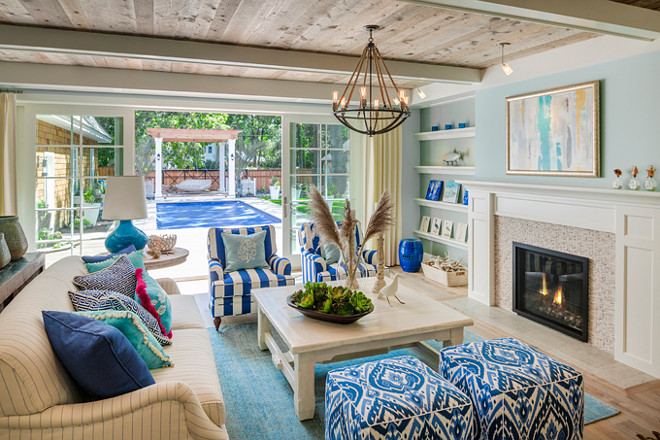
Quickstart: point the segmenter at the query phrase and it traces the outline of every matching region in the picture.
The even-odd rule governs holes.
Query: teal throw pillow
[[[161,345],[170,345],[172,340],[163,334],[155,317],[150,314],[143,306],[130,297],[112,291],[90,290],[84,291],[69,291],[69,296],[76,311],[80,312],[87,311],[104,311],[108,310],[123,311],[130,311],[136,314],[147,328]]]
[[[225,256],[226,266],[223,271],[227,273],[244,269],[261,269],[270,267],[266,261],[265,252],[265,244],[266,230],[248,235],[241,235],[221,233],[225,251]]]
[[[339,262],[341,255],[341,250],[336,244],[332,243],[326,243],[321,249],[322,256],[327,264],[331,264]]]
[[[172,308],[171,303],[167,294],[154,278],[153,278],[144,270],[141,275],[143,280],[146,285],[146,294],[151,298],[151,303],[160,317],[161,324],[165,329],[165,336],[171,335],[172,315]],[[137,292],[134,296],[135,301],[141,304]]]
[[[116,328],[125,336],[146,364],[149,369],[173,366],[170,357],[166,354],[161,346],[144,325],[138,316],[132,312],[128,311],[122,311],[106,310],[104,311],[96,311],[76,312],[76,314],[97,320],[103,322]]]
[[[86,267],[89,273],[94,273],[99,271],[110,266],[118,260],[122,255],[117,255],[103,261],[97,262],[87,263]],[[144,264],[142,250],[132,252],[126,255],[129,260],[132,264],[135,269],[140,268],[145,269]]]
[[[122,254],[115,262],[111,262],[109,266],[94,273],[86,275],[74,277],[73,283],[84,290],[109,290],[134,298],[137,281],[134,266],[126,256]]]

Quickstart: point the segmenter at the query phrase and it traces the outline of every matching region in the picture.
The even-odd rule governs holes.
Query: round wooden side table
[[[169,254],[162,254],[159,258],[155,259],[146,253],[144,256],[144,265],[147,270],[158,269],[174,266],[185,262],[189,254],[188,250],[184,248],[175,247]]]

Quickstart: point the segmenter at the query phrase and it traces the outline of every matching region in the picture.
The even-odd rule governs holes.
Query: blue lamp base
[[[148,241],[148,237],[144,232],[133,225],[131,220],[121,220],[117,228],[109,234],[105,241],[105,248],[111,253],[117,252],[133,244],[137,250],[143,249],[146,245]]]

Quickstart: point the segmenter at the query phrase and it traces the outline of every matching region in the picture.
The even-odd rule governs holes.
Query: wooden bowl
[[[305,316],[316,319],[333,323],[348,324],[352,323],[369,314],[374,311],[374,305],[372,304],[369,310],[358,314],[348,315],[343,315],[331,314],[309,309],[303,308],[293,303],[292,300],[293,295],[289,295],[287,298],[287,304],[298,311]]]

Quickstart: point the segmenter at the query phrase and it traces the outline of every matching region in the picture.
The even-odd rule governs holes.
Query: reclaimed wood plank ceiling
[[[500,59],[499,41],[512,43],[507,49],[507,61],[597,37],[598,34],[583,31],[388,0],[121,0],[2,0],[0,4],[0,23],[163,38],[333,54],[359,56],[366,43],[367,35],[361,28],[366,24],[379,24],[383,29],[375,34],[375,42],[386,59],[482,69],[498,64]],[[89,66],[184,73],[338,83],[345,82],[347,76],[304,72],[297,72],[114,57],[2,49],[0,53],[0,61]],[[656,0],[617,0],[652,9],[660,8]],[[408,81],[401,86],[414,88],[424,82]]]

